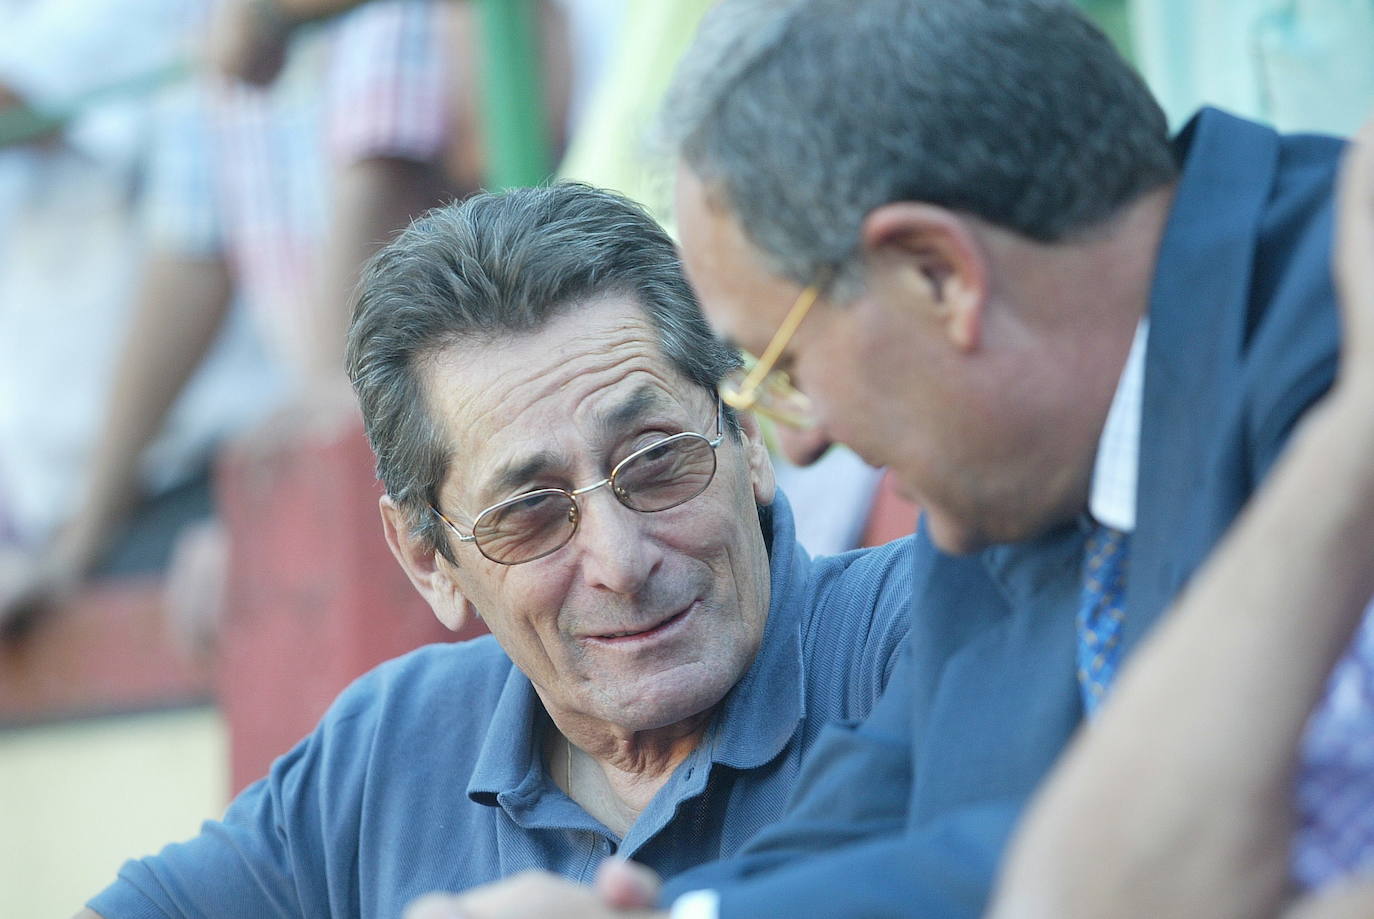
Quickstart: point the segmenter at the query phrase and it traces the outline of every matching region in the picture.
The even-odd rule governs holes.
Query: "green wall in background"
[[[1123,56],[1134,63],[1135,58],[1133,50],[1130,23],[1129,0],[1076,0],[1077,4],[1092,17],[1113,41]]]
[[[480,0],[478,7],[481,36],[482,118],[487,154],[487,186],[492,189],[536,184],[548,178],[552,167],[543,91],[536,0]]]

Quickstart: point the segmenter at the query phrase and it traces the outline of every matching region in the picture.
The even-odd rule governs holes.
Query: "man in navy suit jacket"
[[[707,16],[664,105],[668,140],[680,157],[676,202],[684,260],[712,323],[733,342],[760,355],[758,370],[725,393],[733,402],[811,426],[813,441],[843,440],[876,465],[890,465],[925,512],[916,547],[916,589],[908,650],[872,716],[860,725],[835,725],[813,750],[786,819],[763,832],[743,855],[675,878],[663,899],[676,917],[979,916],[1011,829],[1031,795],[1111,678],[1200,564],[1268,471],[1299,419],[1331,384],[1339,341],[1330,273],[1331,189],[1341,143],[1320,137],[1288,137],[1216,111],[1203,111],[1173,141],[1149,90],[1074,6],[1054,0],[725,0]],[[1087,547],[1108,533],[1124,548],[1123,594],[1102,602],[1116,628],[1104,638],[1081,629]]]
[[[1338,196],[1336,264],[1343,323],[1339,381],[1304,419],[1269,478],[1149,641],[1132,657],[1100,719],[1074,742],[1020,825],[1002,871],[991,919],[1154,919],[1161,916],[1283,916],[1287,919],[1352,919],[1374,915],[1374,851],[1370,731],[1374,718],[1374,614],[1366,600],[1374,593],[1374,297],[1374,126],[1370,120],[1346,156]],[[1240,628],[1244,639],[1219,649],[1213,638]],[[1103,801],[1112,801],[1110,819],[1103,819]],[[1293,766],[1300,763],[1295,794]]]
[[[686,266],[715,325],[743,347],[763,352],[800,290],[817,283],[822,293],[780,352],[779,362],[813,401],[820,431],[891,467],[927,511],[918,542],[910,657],[868,723],[835,729],[813,758],[788,819],[763,833],[746,856],[679,880],[669,894],[702,887],[715,891],[719,916],[975,916],[982,911],[1008,831],[1084,715],[1077,632],[1086,538],[1101,523],[1130,533],[1122,626],[1115,643],[1123,661],[1197,568],[1271,465],[1298,419],[1331,383],[1338,339],[1330,277],[1331,185],[1341,144],[1324,138],[1290,138],[1215,111],[1202,111],[1171,144],[1153,99],[1099,33],[1068,3],[877,0],[857,6],[822,0],[787,5],[726,2],[716,9],[681,67],[666,111],[678,117],[678,213]]]

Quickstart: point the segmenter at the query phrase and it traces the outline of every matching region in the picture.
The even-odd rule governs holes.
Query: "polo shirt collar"
[[[547,716],[530,680],[512,664],[490,720],[467,787],[467,796],[477,803],[510,807],[537,799],[545,781],[539,742]]]
[[[811,560],[796,541],[794,520],[788,501],[779,490],[771,507],[770,609],[759,651],[746,673],[726,697],[716,717],[710,736],[712,762],[743,770],[763,766],[784,750],[805,716],[805,680],[802,656],[800,611],[805,607],[804,598]]]

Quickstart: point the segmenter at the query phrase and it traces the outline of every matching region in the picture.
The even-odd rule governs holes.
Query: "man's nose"
[[[776,441],[779,449],[789,462],[797,466],[807,466],[816,461],[828,450],[832,443],[822,426],[818,425],[805,429],[799,429],[783,424],[777,424],[775,428]]]
[[[574,542],[581,557],[582,574],[588,585],[623,595],[634,595],[640,591],[663,558],[661,546],[646,533],[650,515],[627,508],[617,500],[609,486],[579,497],[582,515],[577,536]]]

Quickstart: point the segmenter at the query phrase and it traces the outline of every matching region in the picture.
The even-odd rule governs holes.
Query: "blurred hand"
[[[595,883],[595,890],[607,905],[621,909],[650,909],[656,904],[662,885],[661,878],[651,869],[638,863],[618,858],[611,858],[603,861],[599,867]]]
[[[225,0],[219,7],[211,24],[207,50],[208,63],[213,71],[226,78],[261,87],[269,86],[279,75],[285,63],[294,25],[274,0]]]
[[[648,869],[611,860],[603,864],[596,889],[582,886],[547,872],[529,871],[460,895],[430,894],[416,900],[406,910],[404,919],[545,919],[552,916],[569,919],[666,919],[668,913],[638,908],[617,908],[602,899],[603,881],[608,874],[609,891],[616,896],[642,903],[651,883],[656,897],[657,879]]]

